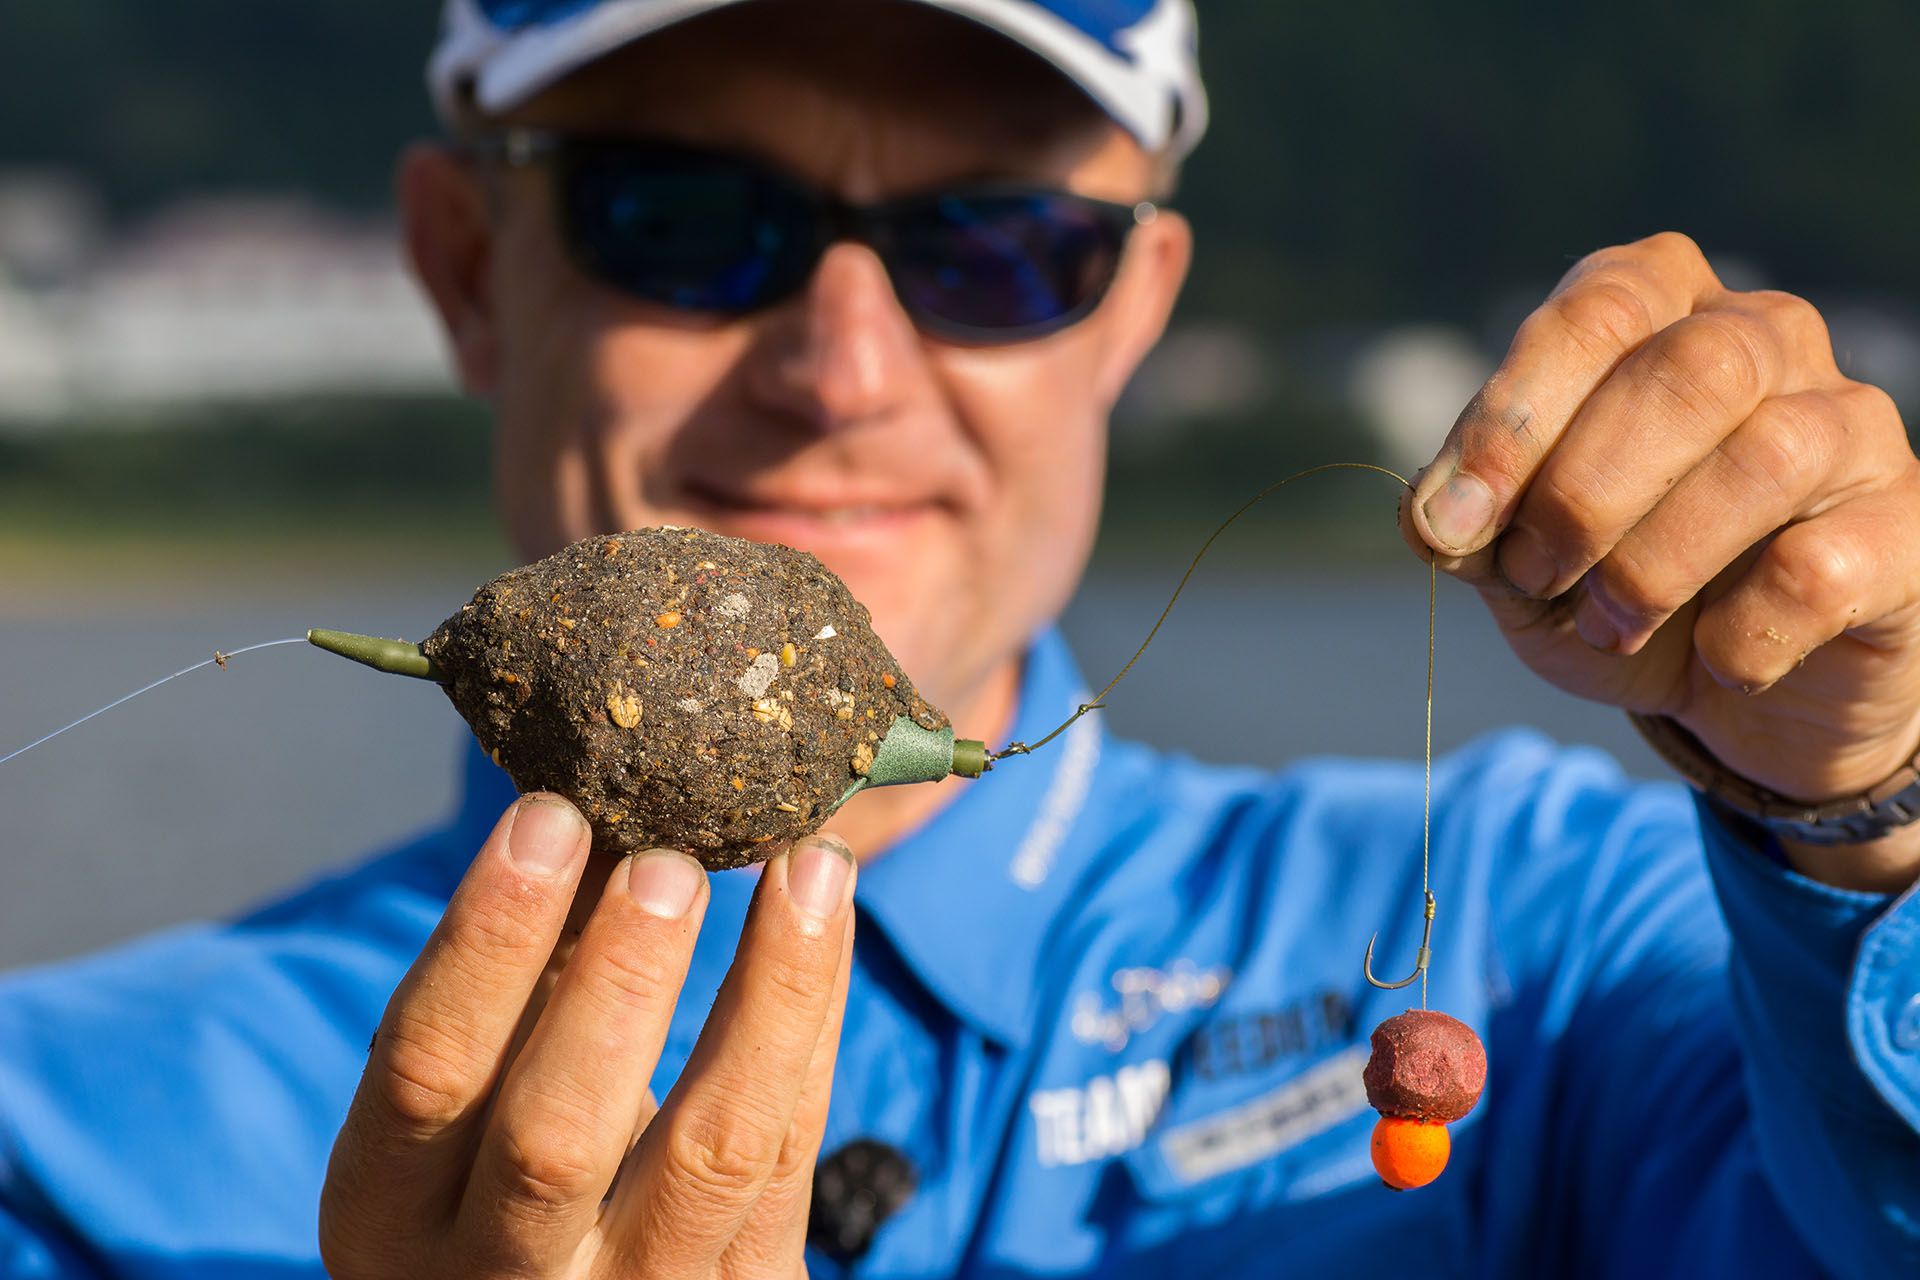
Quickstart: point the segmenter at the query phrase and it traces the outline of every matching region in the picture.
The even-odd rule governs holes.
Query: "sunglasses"
[[[850,204],[752,158],[658,142],[509,130],[468,144],[472,155],[513,166],[544,164],[553,172],[559,224],[570,255],[585,275],[635,297],[687,311],[740,316],[786,300],[803,290],[828,246],[850,240],[869,246],[883,263],[902,308],[920,330],[939,339],[975,345],[1014,343],[1055,333],[1096,309],[1116,275],[1130,231],[1157,216],[1153,203],[1119,204],[1041,186],[989,180],[863,205]]]

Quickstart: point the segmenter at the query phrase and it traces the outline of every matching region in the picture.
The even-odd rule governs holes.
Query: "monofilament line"
[[[1432,731],[1434,676],[1437,622],[1437,560],[1431,548],[1428,553],[1429,565],[1429,602],[1425,696],[1425,734],[1423,760],[1422,869],[1423,903],[1432,903],[1430,884],[1432,767],[1433,761]],[[1428,1009],[1428,981],[1430,965],[1422,964],[1421,969],[1421,1009]]]
[[[258,643],[229,651],[216,651],[215,656],[171,674],[133,691],[87,714],[0,758],[0,766],[85,723],[173,680],[210,666],[219,665],[223,667],[231,658],[263,649],[290,644],[307,644],[307,637],[303,636]]]
[[[1123,681],[1151,645],[1181,597],[1194,573],[1220,537],[1245,514],[1273,493],[1299,480],[1334,470],[1363,470],[1387,476],[1410,490],[1413,486],[1409,480],[1388,468],[1362,462],[1334,462],[1316,465],[1269,484],[1251,497],[1216,527],[1197,551],[1164,608],[1140,646],[1105,687],[1088,702],[1080,705],[1066,721],[1032,744],[1016,741],[990,756],[995,761],[1014,755],[1028,754],[1048,744],[1090,711],[1101,709],[1108,694]],[[1433,636],[1433,584],[1430,580],[1429,655],[1429,755],[1430,751],[1430,715]],[[1430,569],[1434,559],[1429,553]]]
[[[1032,744],[1016,741],[989,756],[990,762],[1030,753],[1051,742],[1089,712],[1103,708],[1105,697],[1126,677],[1148,649],[1173,610],[1197,568],[1224,532],[1269,495],[1299,480],[1334,470],[1362,470],[1389,477],[1410,491],[1414,486],[1407,478],[1386,467],[1360,462],[1333,462],[1310,467],[1267,485],[1219,524],[1198,550],[1145,639],[1117,674],[1090,701],[1080,705],[1066,721]],[[1422,858],[1422,894],[1426,923],[1417,971],[1420,982],[1422,1010],[1428,1006],[1428,948],[1434,904],[1430,886],[1432,771],[1433,754],[1432,737],[1434,677],[1437,621],[1437,557],[1428,549],[1429,573],[1423,767]],[[1370,973],[1371,945],[1368,954],[1367,981],[1388,990],[1410,985],[1412,977],[1389,984],[1376,981]]]

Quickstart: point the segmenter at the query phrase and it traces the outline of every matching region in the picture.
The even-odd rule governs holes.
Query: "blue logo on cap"
[[[601,0],[478,0],[478,6],[494,26],[503,30],[514,31],[561,22],[597,6]]]
[[[1153,11],[1160,0],[1020,0],[1028,5],[1051,13],[1098,42],[1118,56],[1130,56],[1116,41],[1118,34],[1142,23]],[[603,0],[477,0],[479,8],[496,28],[512,32],[561,23],[598,6]]]
[[[1115,43],[1117,35],[1136,26],[1146,19],[1157,6],[1158,0],[1047,0],[1035,6],[1048,11],[1101,43],[1115,54],[1128,57],[1128,52]]]

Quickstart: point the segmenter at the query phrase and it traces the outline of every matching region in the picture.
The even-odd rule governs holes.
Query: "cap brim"
[[[1191,57],[1191,11],[1181,3],[1161,3],[1138,25],[1120,34],[1133,62],[1053,14],[1021,0],[912,0],[975,22],[1009,38],[1057,67],[1151,151],[1173,144],[1184,155],[1205,129],[1206,103],[1195,76],[1178,76],[1176,60]],[[468,0],[456,0],[448,6],[446,30],[428,69],[437,104],[448,119],[457,119],[464,101],[490,114],[510,110],[574,71],[627,44],[678,23],[747,0],[609,0],[541,29],[501,32]]]

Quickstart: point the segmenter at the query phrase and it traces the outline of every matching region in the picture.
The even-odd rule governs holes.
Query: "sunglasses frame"
[[[514,167],[543,167],[552,171],[556,218],[574,265],[597,282],[658,305],[699,314],[741,316],[778,304],[802,290],[828,248],[843,241],[864,244],[881,258],[897,300],[920,331],[944,341],[971,346],[1010,345],[1041,338],[1073,326],[1100,307],[1117,276],[1131,231],[1156,219],[1160,207],[1148,200],[1126,205],[1040,184],[993,180],[949,184],[864,205],[845,201],[755,155],[632,136],[580,134],[525,128],[512,128],[461,140],[461,149],[473,159]],[[608,152],[673,157],[746,171],[781,188],[813,210],[813,242],[805,251],[806,269],[793,281],[746,308],[690,307],[633,288],[606,271],[598,254],[574,225],[567,197],[567,175],[583,156]],[[978,198],[1040,198],[1063,202],[1091,213],[1117,243],[1111,268],[1087,297],[1058,316],[1023,326],[970,326],[931,313],[906,296],[888,249],[887,228],[907,211],[953,197]]]

